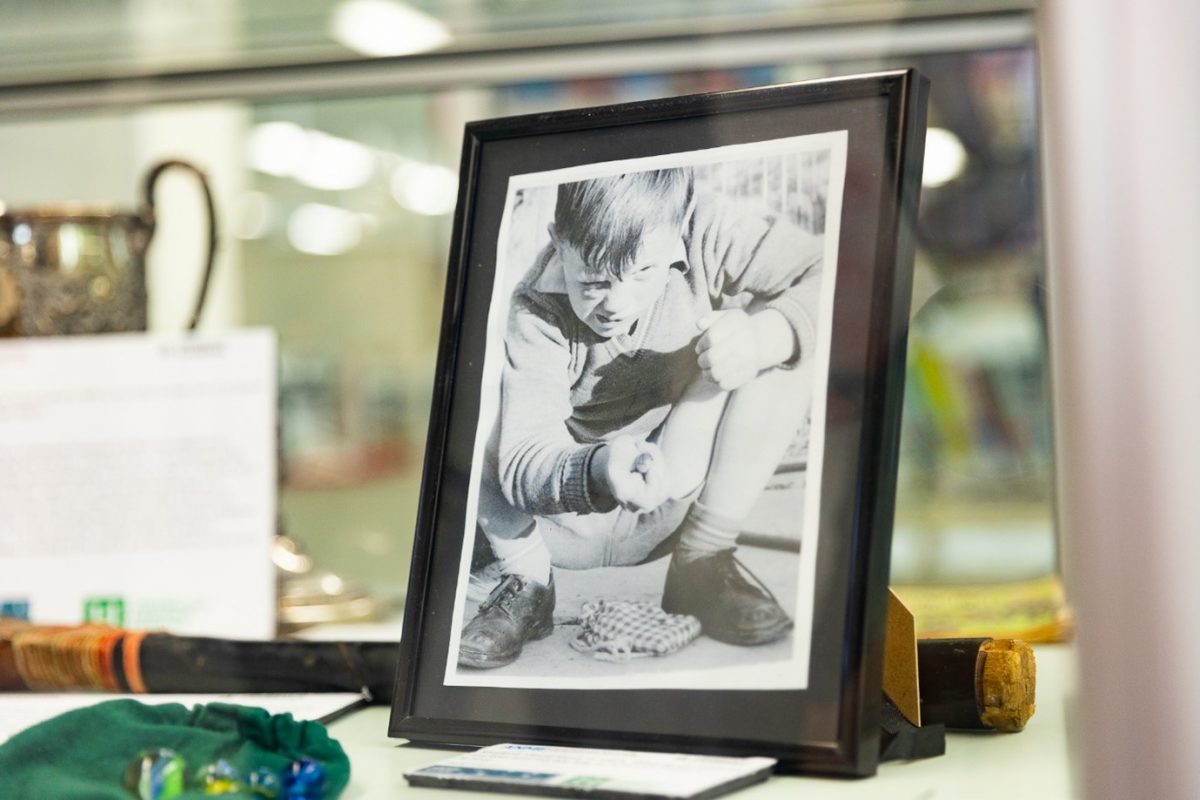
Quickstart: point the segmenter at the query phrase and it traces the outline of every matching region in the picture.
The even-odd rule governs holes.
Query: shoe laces
[[[735,556],[736,548],[730,548],[716,552],[712,558],[720,559],[719,564],[724,575],[738,579],[753,586],[759,590],[773,602],[779,605],[779,601],[774,594],[761,579],[760,579],[742,562]]]
[[[502,610],[506,610],[508,605],[512,600],[523,588],[523,582],[519,576],[512,574],[504,575],[501,581],[491,592],[479,607],[478,613],[483,613],[498,605]]]

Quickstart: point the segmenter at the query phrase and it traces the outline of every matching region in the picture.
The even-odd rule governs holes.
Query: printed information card
[[[0,341],[0,613],[46,624],[105,622],[133,629],[165,629],[171,633],[269,639],[275,632],[275,579],[270,554],[276,523],[276,345],[273,332],[258,329],[220,335],[123,334]]]
[[[766,779],[777,761],[771,758],[755,757],[743,758],[601,749],[513,744],[500,744],[463,754],[405,774],[410,785],[568,797],[622,800],[630,798],[695,800],[714,797]]]

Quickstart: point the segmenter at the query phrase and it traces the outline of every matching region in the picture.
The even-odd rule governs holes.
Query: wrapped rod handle
[[[1036,666],[1033,650],[1026,642],[1014,639],[968,638],[964,639],[918,639],[918,666],[922,723],[944,723],[948,729],[975,730],[1020,731],[1035,712]]]

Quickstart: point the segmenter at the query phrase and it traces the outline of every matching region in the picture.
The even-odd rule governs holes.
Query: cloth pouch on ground
[[[264,709],[216,702],[189,708],[177,703],[153,705],[120,698],[71,711],[37,724],[0,745],[0,797],[45,800],[127,800],[133,796],[122,784],[126,766],[147,749],[168,748],[184,758],[189,779],[205,766],[224,758],[244,775],[262,766],[281,773],[295,760],[306,756],[320,762],[326,773],[325,799],[337,798],[349,782],[350,764],[342,748],[321,723],[295,720],[291,714],[272,715]],[[189,785],[181,800],[198,800],[206,796],[201,788]],[[248,794],[228,794],[229,798],[253,797]]]

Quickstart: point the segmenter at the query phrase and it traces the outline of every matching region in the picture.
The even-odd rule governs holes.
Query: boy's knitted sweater
[[[553,247],[547,246],[514,292],[505,340],[507,361],[502,376],[499,448],[500,485],[510,503],[533,514],[588,513],[615,508],[612,498],[593,497],[588,489],[589,462],[603,442],[622,433],[644,438],[662,423],[681,394],[698,373],[694,345],[700,333],[696,321],[714,309],[736,307],[756,297],[785,316],[796,336],[796,356],[792,363],[814,352],[823,241],[783,220],[747,215],[731,202],[702,196],[686,227],[663,294],[629,332],[603,339],[575,316],[567,296],[563,268]]]

